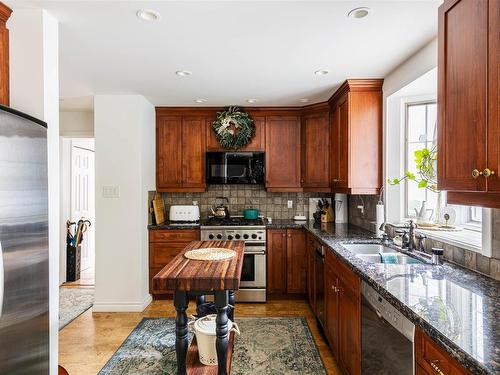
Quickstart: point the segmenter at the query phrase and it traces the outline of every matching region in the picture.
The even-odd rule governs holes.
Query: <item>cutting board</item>
[[[164,202],[160,194],[156,193],[153,200],[153,206],[155,218],[157,224],[163,224],[165,221],[165,209]]]

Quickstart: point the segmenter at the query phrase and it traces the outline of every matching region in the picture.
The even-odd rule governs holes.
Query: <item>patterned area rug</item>
[[[59,302],[59,331],[63,328],[91,307],[92,307],[94,300],[94,288],[60,287]]]
[[[276,374],[327,375],[305,318],[296,318],[238,318],[237,322],[241,331],[241,336],[236,339],[231,374]],[[112,375],[125,374],[129,375],[142,374],[155,375],[176,373],[175,340],[175,326],[173,318],[145,318],[138,325],[99,373],[99,375]]]

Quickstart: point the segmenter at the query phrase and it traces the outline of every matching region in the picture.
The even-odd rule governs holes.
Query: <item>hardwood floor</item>
[[[63,283],[63,286],[67,287],[72,286],[77,286],[75,287],[84,286],[94,286],[95,273],[93,268],[89,268],[81,272],[80,279],[76,281],[72,282],[67,282]]]
[[[153,301],[142,313],[93,313],[89,310],[61,330],[59,336],[59,364],[65,367],[70,375],[83,375],[96,374],[123,342],[143,317],[173,317],[175,314],[171,300]],[[319,331],[314,317],[306,301],[300,300],[274,300],[263,304],[237,304],[236,316],[247,317],[260,317],[305,316],[329,375],[341,375],[330,350]],[[194,313],[194,303],[191,303],[188,315]]]

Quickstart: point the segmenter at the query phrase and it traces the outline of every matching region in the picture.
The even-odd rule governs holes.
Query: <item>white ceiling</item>
[[[301,105],[299,98],[309,98],[311,103],[326,100],[345,78],[382,78],[413,53],[435,37],[437,30],[437,9],[441,0],[399,1],[124,1],[30,1],[12,0],[6,2],[13,7],[44,7],[60,21],[60,91],[62,108],[75,109],[91,106],[93,95],[103,93],[131,93],[145,95],[154,105],[193,106],[196,98],[208,99],[203,105],[215,106],[234,104],[249,106],[247,98],[258,98],[254,106],[273,105]],[[154,9],[162,15],[159,21],[150,23],[137,19],[135,12],[142,8]],[[367,5],[372,11],[366,19],[353,19],[346,17],[350,9]],[[178,70],[190,70],[193,76],[179,77],[174,73]],[[331,73],[321,77],[312,73],[319,69],[327,69]]]

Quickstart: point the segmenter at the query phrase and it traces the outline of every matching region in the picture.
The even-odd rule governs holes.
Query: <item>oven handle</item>
[[[266,254],[265,250],[260,250],[262,251],[246,251],[245,250],[244,255],[264,255]]]

